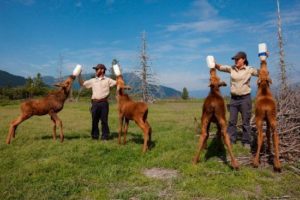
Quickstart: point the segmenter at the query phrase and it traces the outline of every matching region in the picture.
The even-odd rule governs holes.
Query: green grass
[[[273,197],[279,197],[288,196],[292,199],[300,199],[300,177],[289,171],[285,164],[281,174],[274,174],[271,167],[267,167],[255,169],[250,166],[241,166],[240,171],[234,171],[217,156],[212,157],[205,161],[206,150],[201,154],[201,163],[192,166],[192,159],[195,153],[198,142],[198,138],[194,130],[194,117],[200,117],[202,101],[163,101],[150,105],[148,118],[153,130],[153,148],[147,154],[142,155],[142,131],[132,122],[130,122],[127,145],[117,145],[117,115],[116,104],[110,103],[109,121],[112,139],[107,142],[92,141],[90,137],[91,121],[89,110],[89,102],[76,103],[66,103],[64,110],[58,113],[64,124],[65,142],[52,141],[52,123],[49,116],[34,117],[26,121],[19,126],[15,138],[9,146],[5,144],[9,124],[19,113],[19,107],[16,103],[0,107],[0,199],[138,199],[267,199]],[[151,168],[164,168],[178,171],[178,177],[170,179],[158,179],[146,177],[142,171]],[[251,157],[239,144],[234,146],[234,152],[236,156],[242,155]],[[213,155],[217,155],[217,152],[209,152]]]

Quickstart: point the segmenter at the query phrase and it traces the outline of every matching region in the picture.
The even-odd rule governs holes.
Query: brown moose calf
[[[274,149],[274,171],[279,172],[281,171],[281,167],[279,159],[279,138],[277,130],[276,113],[276,104],[274,100],[270,89],[270,85],[272,82],[269,76],[269,73],[267,68],[267,64],[265,60],[261,61],[261,65],[257,82],[258,88],[256,100],[255,111],[255,118],[258,135],[257,138],[257,151],[255,156],[253,162],[254,167],[258,167],[259,163],[259,156],[263,142],[263,122],[266,121],[267,128],[266,132],[267,142],[267,146],[270,153],[271,147],[271,134],[272,134]]]
[[[145,153],[148,149],[151,141],[151,135],[152,131],[150,126],[147,120],[148,111],[148,107],[146,103],[142,102],[135,102],[128,96],[129,95],[124,93],[124,89],[130,89],[130,87],[125,85],[122,75],[116,77],[117,92],[116,96],[118,104],[119,119],[118,142],[120,145],[121,143],[121,137],[123,126],[124,123],[124,138],[123,142],[125,145],[126,141],[126,136],[128,129],[129,121],[132,120],[142,129],[144,136],[143,152]]]
[[[227,133],[226,119],[225,114],[225,105],[224,100],[220,92],[219,87],[226,86],[226,83],[220,80],[216,73],[216,69],[210,69],[210,92],[208,96],[205,100],[203,105],[201,123],[202,124],[200,137],[199,142],[198,150],[193,160],[193,163],[196,164],[199,160],[200,153],[207,144],[207,140],[209,136],[209,131],[210,123],[212,122],[216,123],[218,129],[217,134],[221,139],[221,135],[231,158],[231,166],[235,169],[239,168],[238,162],[235,159],[232,150],[229,137]]]
[[[39,116],[49,114],[54,124],[53,129],[53,139],[56,140],[56,125],[58,124],[60,127],[60,139],[62,143],[64,139],[62,121],[58,118],[57,113],[63,109],[64,103],[68,96],[74,79],[77,77],[71,75],[64,81],[54,85],[61,88],[60,89],[49,93],[48,95],[41,99],[33,99],[27,100],[21,104],[21,113],[18,118],[17,118],[11,122],[8,134],[6,141],[7,144],[10,144],[12,136],[14,139],[16,130],[19,124],[26,120],[35,115]]]

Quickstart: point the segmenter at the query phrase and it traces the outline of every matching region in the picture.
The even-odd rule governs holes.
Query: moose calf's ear
[[[262,82],[261,81],[260,79],[257,79],[257,83],[258,85]]]
[[[127,85],[123,87],[125,88],[124,89],[132,90],[131,89],[131,87]]]
[[[268,78],[269,83],[272,84],[272,79],[270,78]]]
[[[226,82],[222,81],[219,83],[219,87],[224,86],[224,87],[227,86]]]

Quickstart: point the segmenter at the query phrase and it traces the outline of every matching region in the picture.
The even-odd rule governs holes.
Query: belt
[[[231,95],[231,98],[234,99],[241,99],[245,97],[250,96],[250,92],[249,94],[241,95]]]
[[[108,98],[103,98],[101,99],[92,99],[91,102],[93,103],[106,102],[108,101]]]

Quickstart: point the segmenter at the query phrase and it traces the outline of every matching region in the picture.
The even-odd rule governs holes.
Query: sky
[[[148,0],[5,0],[0,0],[0,69],[24,77],[35,76],[38,72],[45,76],[59,77],[59,64],[62,60],[62,75],[69,75],[77,64],[82,64],[84,73],[94,73],[92,67],[101,62],[111,68],[111,61],[115,58],[120,62],[123,72],[132,72],[139,69],[141,45],[141,35],[145,30],[147,45],[147,53],[149,57],[149,63],[158,83],[181,91],[185,86],[189,91],[206,89],[208,85],[209,71],[206,62],[206,55],[213,55],[217,63],[233,65],[231,58],[237,51],[245,51],[248,56],[249,64],[254,67],[259,68],[258,44],[262,42],[266,43],[270,54],[268,61],[271,76],[276,85],[279,79],[279,50],[277,36],[277,7],[276,0]],[[300,60],[300,0],[280,0],[280,7],[284,42],[285,60],[287,66],[288,80],[292,82],[299,81],[300,67],[296,65]],[[219,76],[229,84],[229,74],[218,72]],[[254,77],[250,84],[255,85],[256,80]]]

